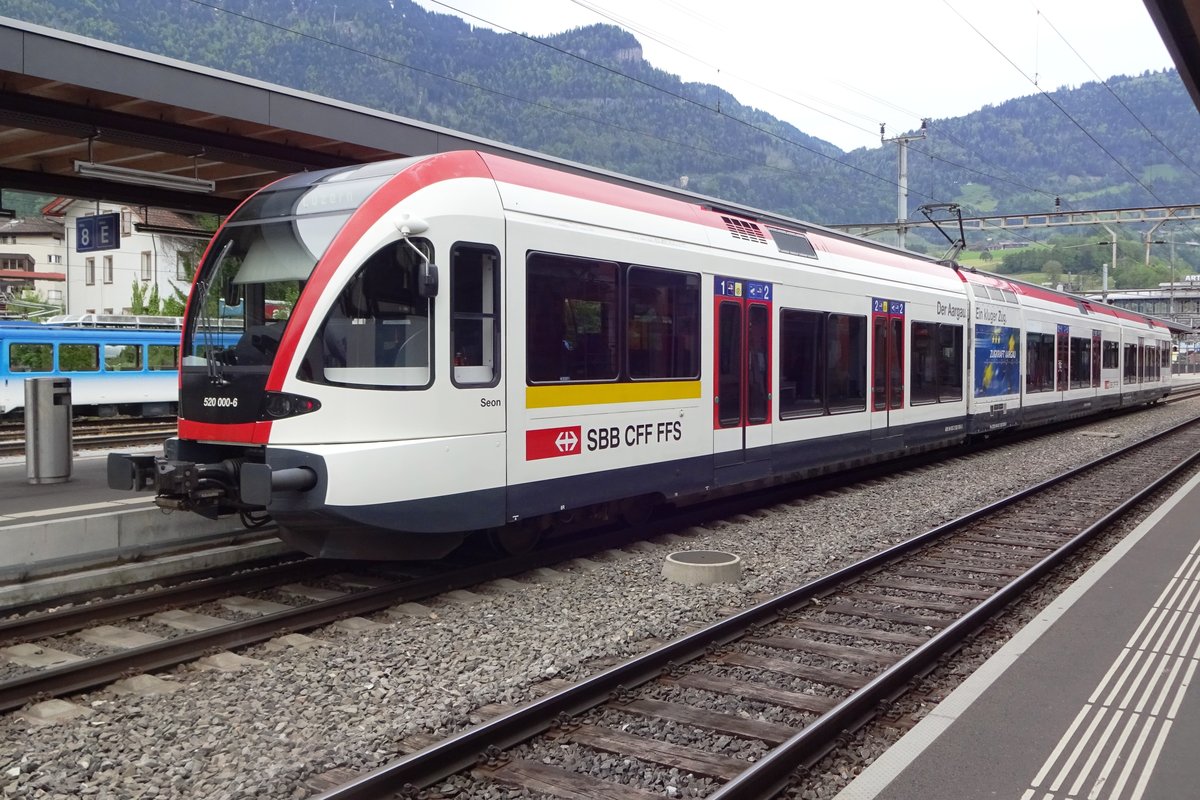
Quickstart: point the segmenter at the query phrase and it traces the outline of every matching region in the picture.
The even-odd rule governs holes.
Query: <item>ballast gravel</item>
[[[335,626],[307,633],[316,646],[291,647],[279,640],[238,651],[264,663],[229,673],[191,663],[158,675],[182,687],[170,694],[135,696],[108,688],[66,698],[94,713],[62,722],[38,725],[14,713],[0,717],[0,798],[305,798],[315,793],[306,781],[335,768],[362,772],[486,717],[485,706],[521,704],[540,695],[549,679],[577,679],[845,564],[1146,435],[1193,417],[1200,405],[1196,399],[1146,410],[828,494],[799,500],[684,533],[684,537],[561,566],[557,571],[477,587],[470,602],[427,601],[428,612],[376,613],[378,628],[351,633]],[[656,789],[667,797],[703,796],[715,787],[712,781],[563,742],[551,750],[524,744],[521,755]],[[740,554],[746,567],[741,583],[688,587],[660,577],[664,556],[680,549],[722,550]],[[445,795],[465,798],[531,795],[457,776],[437,788]],[[663,731],[676,743],[714,741],[716,735],[682,726],[651,725],[630,716],[620,721],[630,732]],[[731,699],[660,685],[649,693],[659,697],[695,696],[711,708],[730,708]],[[860,736],[861,764],[880,754],[881,746]],[[608,710],[584,715],[583,722],[622,718]],[[752,742],[742,755],[754,759],[763,749]],[[804,717],[790,715],[775,722],[797,725]],[[802,796],[829,796],[809,789]]]

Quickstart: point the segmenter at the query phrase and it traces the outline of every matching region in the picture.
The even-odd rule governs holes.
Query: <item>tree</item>
[[[1050,283],[1056,285],[1060,283],[1063,275],[1063,265],[1057,260],[1051,259],[1044,263],[1042,270],[1046,275]]]

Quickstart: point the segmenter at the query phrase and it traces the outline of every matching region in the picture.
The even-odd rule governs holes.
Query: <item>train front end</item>
[[[329,300],[356,291],[366,306],[391,298],[393,308],[417,309],[429,305],[438,283],[428,248],[410,232],[396,206],[419,185],[419,178],[403,174],[424,160],[417,158],[291,176],[259,191],[231,215],[213,239],[196,274],[187,309],[181,350],[178,437],[166,441],[163,456],[110,454],[107,479],[111,488],[155,491],[161,508],[194,512],[212,519],[238,513],[249,527],[274,517],[280,495],[314,495],[282,504],[298,527],[338,523],[320,514],[329,477],[323,458],[308,458],[309,445],[343,447],[366,436],[371,423],[348,412],[340,398],[346,394],[329,375],[354,370],[364,333],[378,322],[363,308],[340,314]],[[380,241],[391,239],[385,286],[331,290],[330,283],[346,280],[340,269]],[[411,333],[428,320],[396,312],[388,321],[395,332]],[[339,555],[304,541],[298,546],[316,554]],[[300,449],[276,446],[279,442],[304,444]],[[384,343],[371,339],[371,353]],[[320,322],[332,314],[337,325]]]

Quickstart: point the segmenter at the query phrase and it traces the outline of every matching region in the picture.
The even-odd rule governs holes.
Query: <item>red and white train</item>
[[[310,553],[340,557],[437,558],[475,531],[485,531],[512,547],[569,518],[636,514],[658,502],[691,499],[771,481],[792,480],[963,441],[966,437],[1153,402],[1169,393],[1171,338],[1160,321],[1054,291],[956,267],[799,222],[716,207],[469,150],[291,176],[258,192],[230,216],[209,247],[191,294],[184,333],[178,437],[168,441],[164,458],[112,455],[108,480],[116,488],[155,488],[159,505],[206,514],[269,512],[287,541]],[[239,308],[245,332],[233,347],[212,335]]]

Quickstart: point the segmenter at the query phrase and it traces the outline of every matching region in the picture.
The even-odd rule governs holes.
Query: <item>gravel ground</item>
[[[1011,445],[849,490],[810,498],[687,532],[686,541],[651,544],[564,566],[559,575],[520,577],[520,590],[484,585],[470,602],[432,601],[424,614],[375,614],[376,628],[351,633],[334,626],[312,633],[310,644],[289,647],[276,641],[239,652],[260,661],[237,672],[221,672],[192,663],[159,675],[179,687],[174,692],[143,697],[119,694],[111,688],[69,698],[91,713],[56,724],[35,724],[13,713],[0,719],[0,798],[299,798],[308,796],[307,778],[335,768],[365,770],[385,764],[423,736],[448,734],[480,719],[475,710],[492,703],[517,704],[537,697],[537,685],[550,678],[579,679],[603,665],[718,618],[995,499],[1198,413],[1200,400],[1156,408],[1019,445]],[[688,587],[664,581],[659,574],[665,554],[675,549],[719,549],[740,553],[747,567],[740,584]],[[556,763],[583,763],[587,770],[601,770],[606,759],[639,780],[649,767],[572,746],[557,749]],[[869,729],[850,743],[855,755],[828,766],[848,779],[887,742]],[[709,789],[710,783],[663,770],[651,778],[665,796],[689,796]],[[462,796],[523,796],[515,792],[488,793],[467,779],[443,787]],[[799,789],[796,797],[829,797],[840,782],[830,773],[823,789]]]

